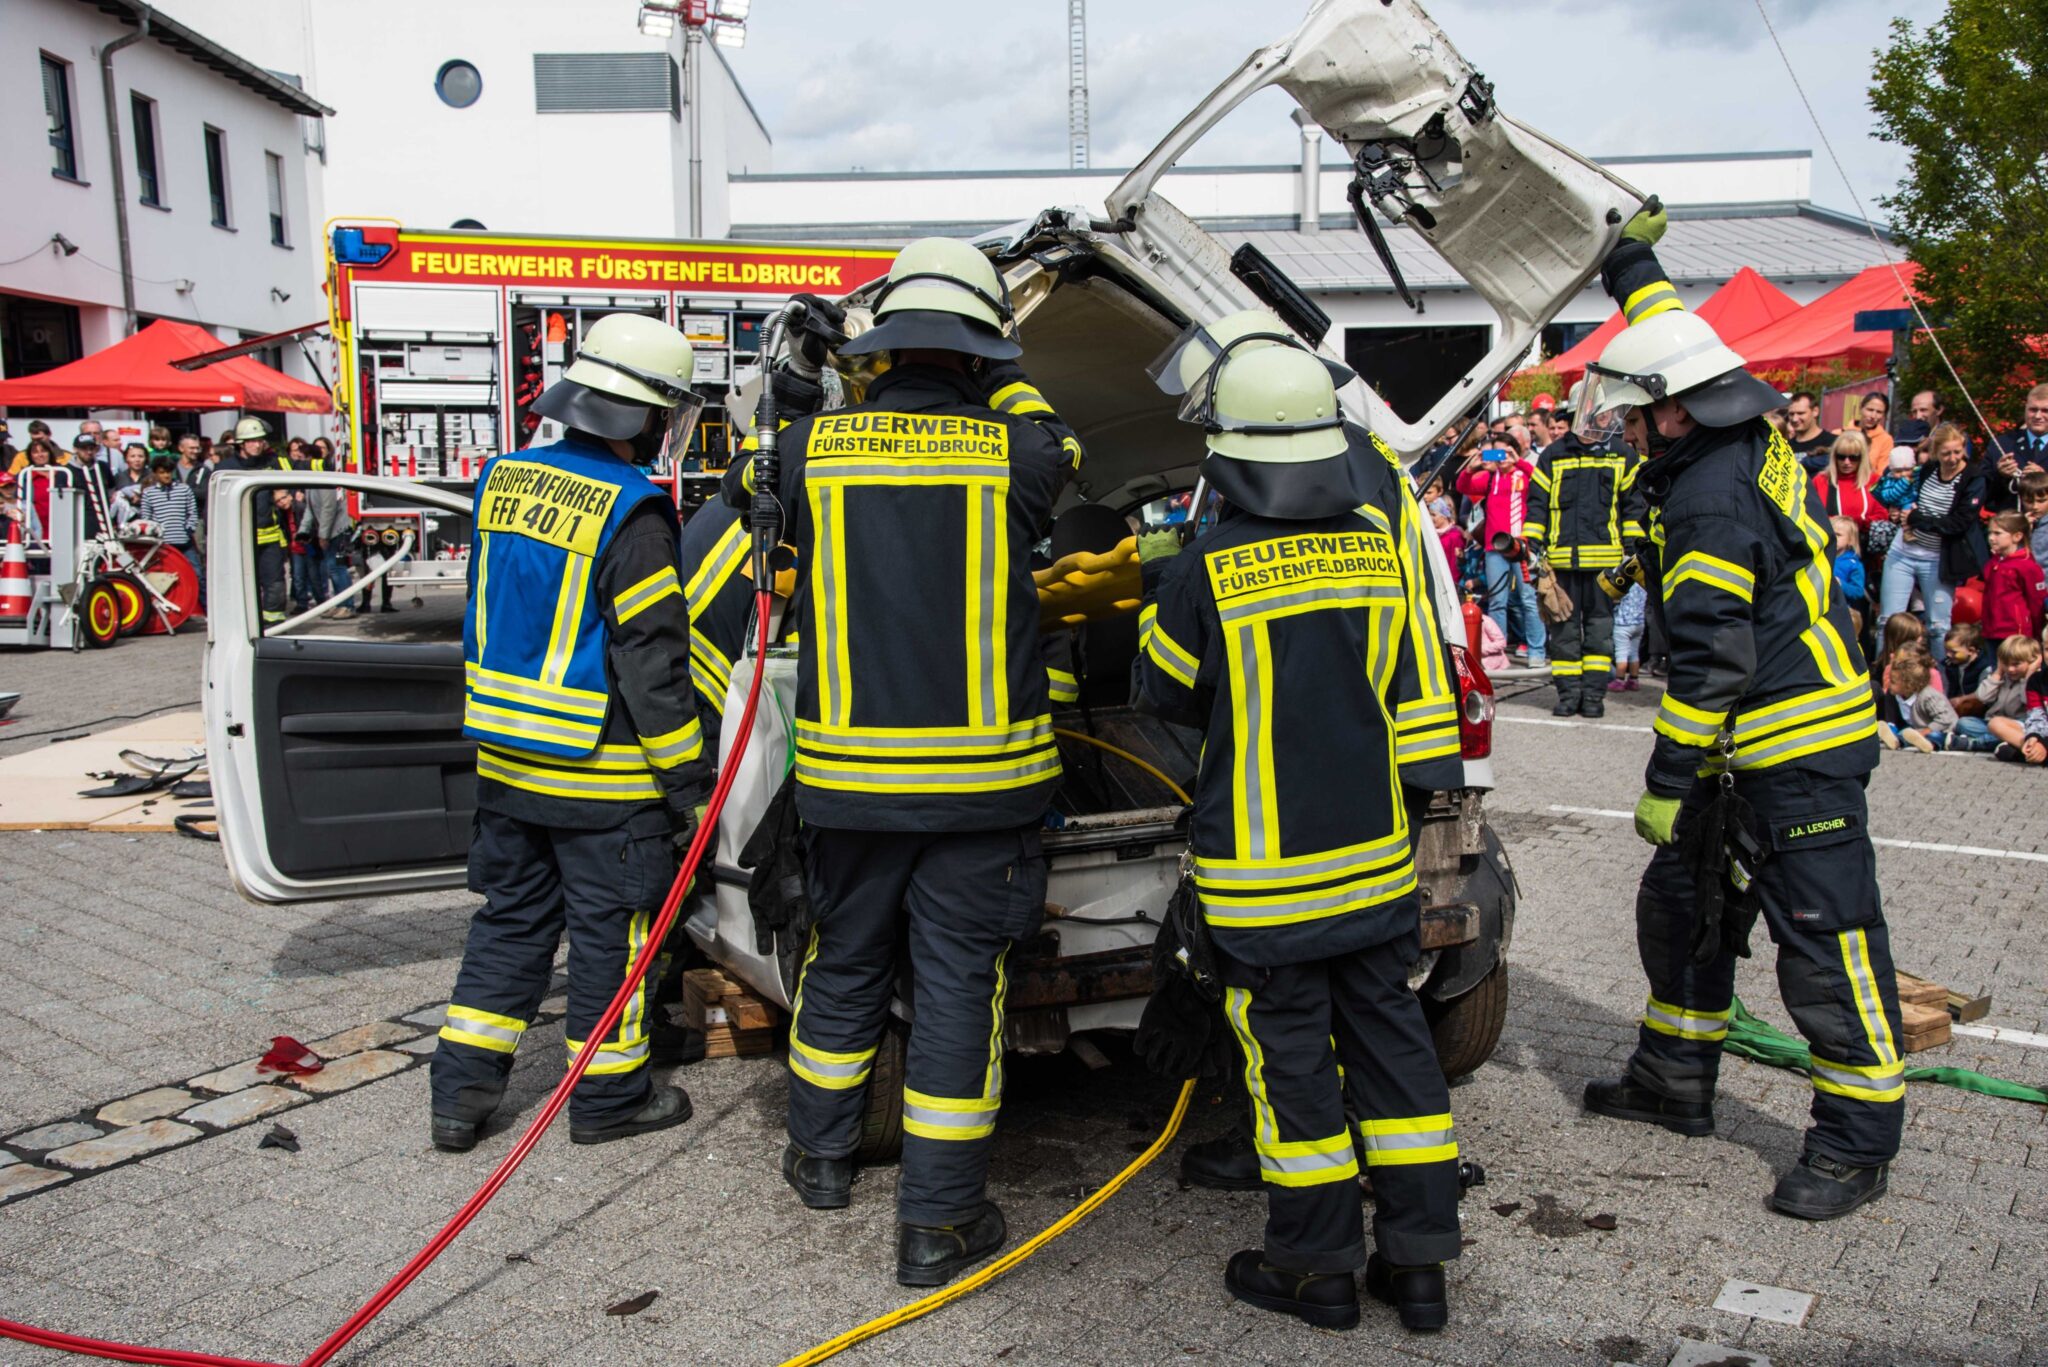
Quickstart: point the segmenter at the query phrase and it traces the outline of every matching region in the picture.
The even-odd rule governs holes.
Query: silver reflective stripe
[[[1683,1012],[1668,1010],[1654,1002],[1646,1004],[1644,1013],[1645,1019],[1658,1021],[1678,1031],[1690,1034],[1727,1034],[1729,1022],[1727,1018],[1691,1015]]]
[[[1447,1129],[1388,1134],[1363,1133],[1362,1138],[1366,1149],[1370,1152],[1385,1152],[1431,1148],[1451,1143],[1453,1130]]]
[[[607,1044],[599,1045],[599,1051],[605,1061],[638,1062],[649,1057],[649,1040],[644,1036],[627,1045]],[[584,1042],[568,1039],[566,1043],[571,1056],[580,1053]]]
[[[1717,566],[1696,560],[1688,560],[1680,569],[1684,577],[1703,581],[1746,599],[1753,595],[1753,584]]]
[[[1389,856],[1406,850],[1409,842],[1407,836],[1391,836],[1358,850],[1297,862],[1253,868],[1218,867],[1196,858],[1196,881],[1205,886],[1231,885],[1278,886],[1317,881],[1373,866]]]
[[[1859,715],[1814,732],[1795,735],[1748,753],[1738,752],[1733,765],[1739,769],[1763,765],[1794,749],[1853,736],[1859,731],[1873,729],[1875,725],[1874,715]]]
[[[991,484],[967,495],[979,498],[982,536],[979,544],[971,549],[977,569],[975,591],[978,597],[978,621],[981,628],[976,646],[979,655],[980,687],[975,720],[984,725],[997,723],[995,645],[1001,625],[997,620],[996,538],[1005,532],[997,527],[998,490]]]
[[[559,710],[580,710],[584,704],[580,704],[577,696],[582,690],[555,689],[538,684],[495,678],[486,679],[472,673],[466,681],[470,690],[515,697]],[[601,708],[606,700],[604,694],[587,694],[588,701]]]
[[[643,740],[642,747],[647,756],[657,760],[678,758],[700,749],[703,741],[700,722],[693,721],[686,730],[685,734],[674,740],[658,746],[649,746]]]
[[[615,615],[622,619],[630,618],[650,603],[671,592],[680,592],[680,586],[671,569],[660,573],[659,577],[615,599],[613,605]]]
[[[518,1030],[451,1014],[446,1019],[442,1032],[453,1030],[463,1033],[497,1040],[503,1043],[510,1049],[516,1047],[521,1041],[523,1030]]]
[[[926,763],[880,766],[875,769],[850,769],[813,760],[799,752],[796,772],[802,777],[873,786],[926,786],[936,783],[984,783],[1028,778],[1055,772],[1061,767],[1057,753],[1052,753],[1022,763],[961,769]]]
[[[871,1071],[872,1059],[850,1062],[828,1062],[819,1058],[792,1038],[792,1053],[800,1062],[804,1070],[816,1075],[840,1078],[858,1079],[867,1075]]]
[[[1246,618],[1271,615],[1278,610],[1310,603],[1332,603],[1344,606],[1362,606],[1375,601],[1405,602],[1405,596],[1399,585],[1363,585],[1355,584],[1313,588],[1279,596],[1225,606],[1219,609],[1219,618],[1226,623],[1240,621]]]
[[[622,772],[610,781],[574,777],[561,771],[534,766],[542,772],[530,773],[504,766],[480,754],[477,763],[478,775],[517,785],[539,781],[557,789],[610,797],[634,794],[644,791],[659,796],[659,789],[649,772]]]
[[[1050,717],[1043,716],[1031,722],[1015,724],[1006,731],[956,737],[901,735],[867,736],[848,736],[821,729],[815,724],[798,720],[797,733],[800,742],[820,749],[897,750],[943,754],[954,751],[983,751],[1006,747],[1033,747],[1050,739],[1052,730]]]
[[[899,463],[880,464],[846,463],[836,460],[815,461],[807,468],[807,478],[816,483],[826,483],[843,478],[912,477],[921,481],[1006,478],[1007,466],[998,460],[968,464],[933,463],[915,458],[905,458]]]
[[[818,622],[817,689],[821,698],[830,698],[831,705],[826,720],[843,721],[850,715],[846,700],[839,697],[835,663],[839,657],[843,625],[837,618],[841,550],[834,535],[834,512],[841,493],[831,487],[812,484],[812,496],[818,505],[813,527],[817,572],[820,578],[819,592],[812,599]]]
[[[1330,1153],[1314,1153],[1289,1156],[1276,1156],[1260,1150],[1258,1156],[1262,1170],[1276,1173],[1299,1174],[1322,1172],[1356,1167],[1355,1151],[1347,1144],[1341,1151]]]
[[[1235,922],[1248,919],[1295,918],[1304,913],[1337,909],[1361,900],[1366,900],[1393,892],[1412,881],[1412,870],[1405,870],[1394,877],[1356,884],[1339,890],[1314,896],[1288,897],[1269,905],[1245,903],[1233,895],[1218,893],[1206,899],[1212,910],[1226,910],[1230,921]]]
[[[979,1129],[993,1124],[999,1112],[999,1101],[990,1101],[985,1108],[972,1111],[955,1111],[930,1108],[905,1100],[903,1107],[903,1119],[936,1128],[955,1129]]]
[[[1719,734],[1721,727],[1718,723],[1702,722],[1683,717],[1668,709],[1660,706],[1657,718],[1670,728],[1685,734],[1711,740]]]
[[[1653,287],[1651,293],[1638,300],[1634,306],[1627,311],[1627,321],[1634,322],[1648,309],[1666,301],[1679,298],[1678,293],[1674,287],[1668,284]]]
[[[1860,1073],[1827,1065],[1816,1057],[1810,1059],[1810,1072],[1812,1076],[1825,1079],[1839,1086],[1883,1092],[1891,1090],[1903,1084],[1904,1080],[1903,1066],[1895,1066],[1875,1075]]]
[[[503,720],[465,716],[465,725],[480,731],[488,731],[516,739],[542,738],[559,740],[563,743],[586,747],[601,730],[596,724],[557,723],[525,713],[515,713],[512,720]]]
[[[1422,726],[1443,720],[1457,720],[1458,710],[1454,703],[1445,701],[1398,709],[1397,726],[1404,729]]]
[[[1859,704],[1868,694],[1867,684],[1852,683],[1831,688],[1824,694],[1761,718],[1738,718],[1734,727],[1734,735],[1739,742],[1782,730],[1804,719],[1815,717]]]
[[[1240,739],[1240,752],[1237,758],[1243,777],[1248,844],[1243,854],[1250,859],[1266,859],[1274,853],[1267,848],[1265,832],[1265,795],[1261,785],[1260,754],[1267,722],[1263,693],[1265,682],[1258,658],[1259,627],[1256,623],[1236,628],[1243,667],[1240,682],[1244,697],[1245,734]]]
[[[705,592],[714,584],[722,587],[731,565],[749,551],[744,523],[735,523],[714,547],[712,558],[702,565],[686,587],[686,600],[692,618],[699,617],[714,594]]]

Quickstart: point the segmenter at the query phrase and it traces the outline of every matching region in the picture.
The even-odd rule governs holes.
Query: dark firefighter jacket
[[[799,812],[811,824],[836,828],[911,831],[994,830],[1035,823],[1046,810],[1060,775],[1029,553],[1048,528],[1055,499],[1078,464],[1080,445],[1013,365],[985,371],[983,382],[936,367],[907,364],[884,373],[859,405],[800,419],[781,434],[780,499],[789,521],[785,535],[797,548],[802,599],[796,733]],[[725,481],[728,502],[747,502],[751,463],[735,465]]]
[[[679,540],[679,561],[690,628],[689,673],[713,758],[734,665],[742,655],[754,607],[755,587],[748,568],[752,541],[738,511],[721,501],[711,501],[698,508],[684,525]]]
[[[1561,570],[1601,570],[1619,565],[1628,548],[1643,537],[1641,493],[1635,487],[1640,460],[1617,442],[1611,446],[1589,446],[1575,434],[1568,433],[1545,448],[1535,463],[1521,536],[1542,539],[1553,568]]]
[[[1643,558],[1652,611],[1661,612],[1672,655],[1668,689],[1654,722],[1656,736],[1645,785],[1658,796],[1682,797],[1698,775],[1729,765],[1739,771],[1789,766],[1840,778],[1867,773],[1877,761],[1876,719],[1865,664],[1830,570],[1833,536],[1809,481],[1788,441],[1760,417],[1730,428],[1697,427],[1647,464],[1638,480],[1648,506],[1648,538],[1656,552]],[[1644,244],[1624,243],[1607,260],[1604,283],[1616,300],[1675,297],[1653,252]]]
[[[1288,522],[1228,509],[1223,520],[1167,563],[1145,617],[1137,683],[1141,705],[1205,732],[1190,838],[1198,895],[1219,947],[1241,961],[1260,966],[1303,962],[1386,941],[1414,924],[1415,866],[1401,786],[1405,770],[1459,755],[1459,727],[1448,654],[1421,566],[1425,563],[1415,518],[1404,516],[1405,495],[1333,518]]]

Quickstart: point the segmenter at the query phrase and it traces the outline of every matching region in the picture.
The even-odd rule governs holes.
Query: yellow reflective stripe
[[[944,1141],[960,1141],[984,1138],[993,1132],[1000,1105],[999,1098],[949,1098],[936,1096],[905,1087],[902,1123],[905,1133],[928,1139]]]
[[[1883,1064],[1898,1065],[1900,1058],[1884,1007],[1878,981],[1870,959],[1866,931],[1858,929],[1838,934],[1845,968],[1873,1056]]]
[[[484,742],[479,749],[508,762],[533,764],[544,768],[570,771],[579,774],[588,771],[620,773],[644,772],[648,767],[639,744],[597,746],[586,756],[564,757],[509,750]]]
[[[513,739],[545,744],[578,746],[586,749],[595,744],[602,731],[601,725],[504,709],[482,702],[472,693],[465,702],[465,726]]]
[[[637,739],[648,763],[656,770],[667,770],[700,757],[703,751],[703,738],[700,720],[694,717],[683,726],[669,732],[653,736],[639,735]]]
[[[1700,747],[1712,744],[1726,725],[1727,711],[1713,712],[1693,706],[1667,692],[1653,720],[1653,730],[1683,745]]]
[[[1279,845],[1269,698],[1272,687],[1270,635],[1266,621],[1255,619],[1228,631],[1228,649],[1232,676],[1238,683],[1232,694],[1235,749],[1232,776],[1236,858],[1261,861],[1277,853]]]
[[[1582,673],[1582,667],[1580,661],[1575,659],[1564,659],[1553,656],[1551,662],[1551,670],[1554,677],[1576,677]]]
[[[1349,1130],[1327,1139],[1255,1144],[1264,1182],[1290,1187],[1306,1187],[1356,1179],[1359,1168]]]
[[[1842,714],[1806,726],[1796,727],[1746,747],[1738,747],[1733,763],[1738,770],[1770,767],[1803,756],[1876,736],[1877,721],[1874,706],[1864,706],[1852,714]]]
[[[1657,280],[1631,293],[1623,303],[1623,311],[1626,321],[1631,325],[1670,310],[1683,308],[1678,292],[1669,280]]]
[[[662,792],[649,771],[610,773],[594,770],[571,773],[513,761],[480,748],[477,760],[477,775],[521,789],[547,795],[574,799],[619,801],[660,799]]]
[[[470,690],[512,701],[536,703],[550,710],[603,718],[608,711],[608,695],[604,692],[547,683],[481,667],[473,662],[465,664],[465,682]]]
[[[693,627],[690,666],[693,684],[711,708],[722,715],[724,703],[730,688],[731,663],[707,637]]]
[[[987,725],[995,723],[985,649],[992,626],[987,620],[990,592],[988,548],[990,537],[986,505],[974,488],[965,492],[964,617],[964,648],[965,690],[970,724]]]
[[[1200,663],[1194,656],[1176,642],[1154,618],[1148,628],[1141,625],[1146,655],[1157,667],[1184,686],[1193,689]]]
[[[1873,707],[1867,677],[1805,692],[1753,712],[1745,712],[1737,717],[1733,730],[1738,746],[1753,745],[1796,724],[1810,725],[1837,719],[1836,715],[1848,709],[1865,710]]]
[[[567,557],[558,589],[556,606],[549,642],[540,677],[544,684],[562,686],[573,656],[587,599],[587,584],[591,561],[585,557],[573,554]]]
[[[1018,752],[1044,749],[1052,744],[1051,715],[1047,714],[1006,725],[927,728],[836,727],[798,719],[795,726],[798,746],[807,752],[912,758],[961,758],[1014,755]]]
[[[1006,963],[1008,948],[1007,944],[999,953],[995,965],[996,979],[991,1004],[992,1021],[988,1047],[988,1063],[984,1074],[983,1097],[992,1100],[1000,1100],[1003,1088],[1003,1060],[1004,1054],[1003,1027],[1007,988]]]
[[[1214,859],[1197,855],[1194,876],[1197,887],[1219,891],[1233,888],[1253,890],[1295,886],[1376,871],[1410,855],[1409,838],[1404,831],[1376,840],[1304,855],[1263,859]]]
[[[1453,1136],[1453,1118],[1448,1112],[1429,1116],[1360,1120],[1358,1127],[1366,1154],[1367,1166],[1413,1165],[1456,1159],[1458,1147]]]
[[[1553,482],[1540,463],[1533,466],[1530,475],[1531,482],[1541,488],[1547,493],[1553,490],[1554,486]]]
[[[474,537],[473,555],[476,559],[476,578],[474,598],[475,657],[480,658],[484,655],[487,639],[487,619],[489,552],[492,539],[489,535]],[[465,667],[472,672],[478,668],[473,662]]]
[[[527,1026],[521,1019],[450,1003],[446,1011],[446,1019],[438,1038],[496,1052],[511,1053],[515,1051]]]
[[[796,1035],[793,1016],[789,1061],[791,1070],[806,1081],[825,1090],[849,1090],[867,1082],[877,1049],[843,1052],[819,1050],[805,1043]],[[815,938],[806,960],[806,968],[815,951]]]
[[[1412,861],[1405,859],[1390,874],[1375,878],[1354,878],[1343,884],[1310,892],[1292,891],[1265,894],[1207,891],[1202,899],[1204,914],[1210,924],[1227,928],[1258,929],[1322,919],[1383,904],[1413,891],[1417,881]]]
[[[1279,1143],[1277,1119],[1267,1094],[1264,1079],[1265,1062],[1263,1049],[1249,1023],[1249,1010],[1253,997],[1248,989],[1225,987],[1226,1016],[1238,1038],[1245,1061],[1244,1074],[1246,1089],[1252,1101],[1255,1146],[1260,1143],[1275,1144]]]
[[[685,585],[685,596],[690,614],[694,620],[716,598],[732,575],[745,560],[748,547],[747,530],[743,523],[735,522],[717,540]]]
[[[1753,572],[1742,566],[1699,551],[1690,551],[1681,556],[1667,576],[1663,588],[1663,598],[1668,602],[1680,585],[1687,582],[1695,582],[1724,591],[1748,603],[1753,601],[1755,577]]]
[[[814,521],[814,547],[818,552],[824,580],[821,593],[814,594],[828,610],[820,620],[827,630],[818,672],[820,719],[840,725],[848,724],[852,715],[850,645],[847,634],[848,612],[844,550],[847,543],[843,491],[819,489],[814,496],[826,515]],[[823,545],[818,545],[817,527],[824,528]]]
[[[585,1075],[615,1075],[630,1072],[646,1066],[650,1055],[649,1041],[644,1037],[601,1043],[597,1047],[598,1056],[585,1071]],[[568,1053],[572,1061],[584,1047],[584,1041],[568,1039],[566,1043]]]
[[[623,624],[651,606],[671,595],[682,596],[682,588],[672,565],[664,567],[628,588],[615,599],[613,605],[618,622]]]
[[[1646,1028],[1665,1035],[1696,1041],[1716,1041],[1726,1039],[1733,1008],[1712,1012],[1695,1010],[1662,1002],[1652,996],[1648,998],[1641,1021]]]
[[[990,792],[1028,786],[1056,778],[1062,767],[1056,748],[1012,762],[947,764],[915,760],[893,764],[859,764],[815,757],[799,746],[795,769],[799,782],[815,787],[870,793],[950,792],[955,793]]]
[[[1050,700],[1054,703],[1071,703],[1077,701],[1079,696],[1079,683],[1075,674],[1063,670],[1048,668],[1047,673]]]
[[[1045,402],[1040,392],[1027,382],[1019,381],[999,389],[989,397],[988,406],[992,409],[1019,415],[1054,412],[1052,406]]]
[[[1078,439],[1072,436],[1062,437],[1060,444],[1063,452],[1067,455],[1071,469],[1078,470],[1084,462],[1084,449]]]
[[[644,974],[622,1012],[615,1032],[620,1039],[635,1039],[644,1034],[645,980]],[[649,913],[635,910],[629,917],[626,962],[629,966],[637,960],[651,928]]]

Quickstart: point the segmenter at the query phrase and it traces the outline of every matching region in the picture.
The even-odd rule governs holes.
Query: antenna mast
[[[1088,99],[1085,0],[1069,0],[1069,124],[1070,168],[1085,169],[1089,166],[1089,114]]]

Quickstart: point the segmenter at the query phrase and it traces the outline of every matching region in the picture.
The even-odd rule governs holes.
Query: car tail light
[[[1458,676],[1461,756],[1467,759],[1485,758],[1490,755],[1495,704],[1493,689],[1477,657],[1465,649],[1453,646],[1451,650]]]

